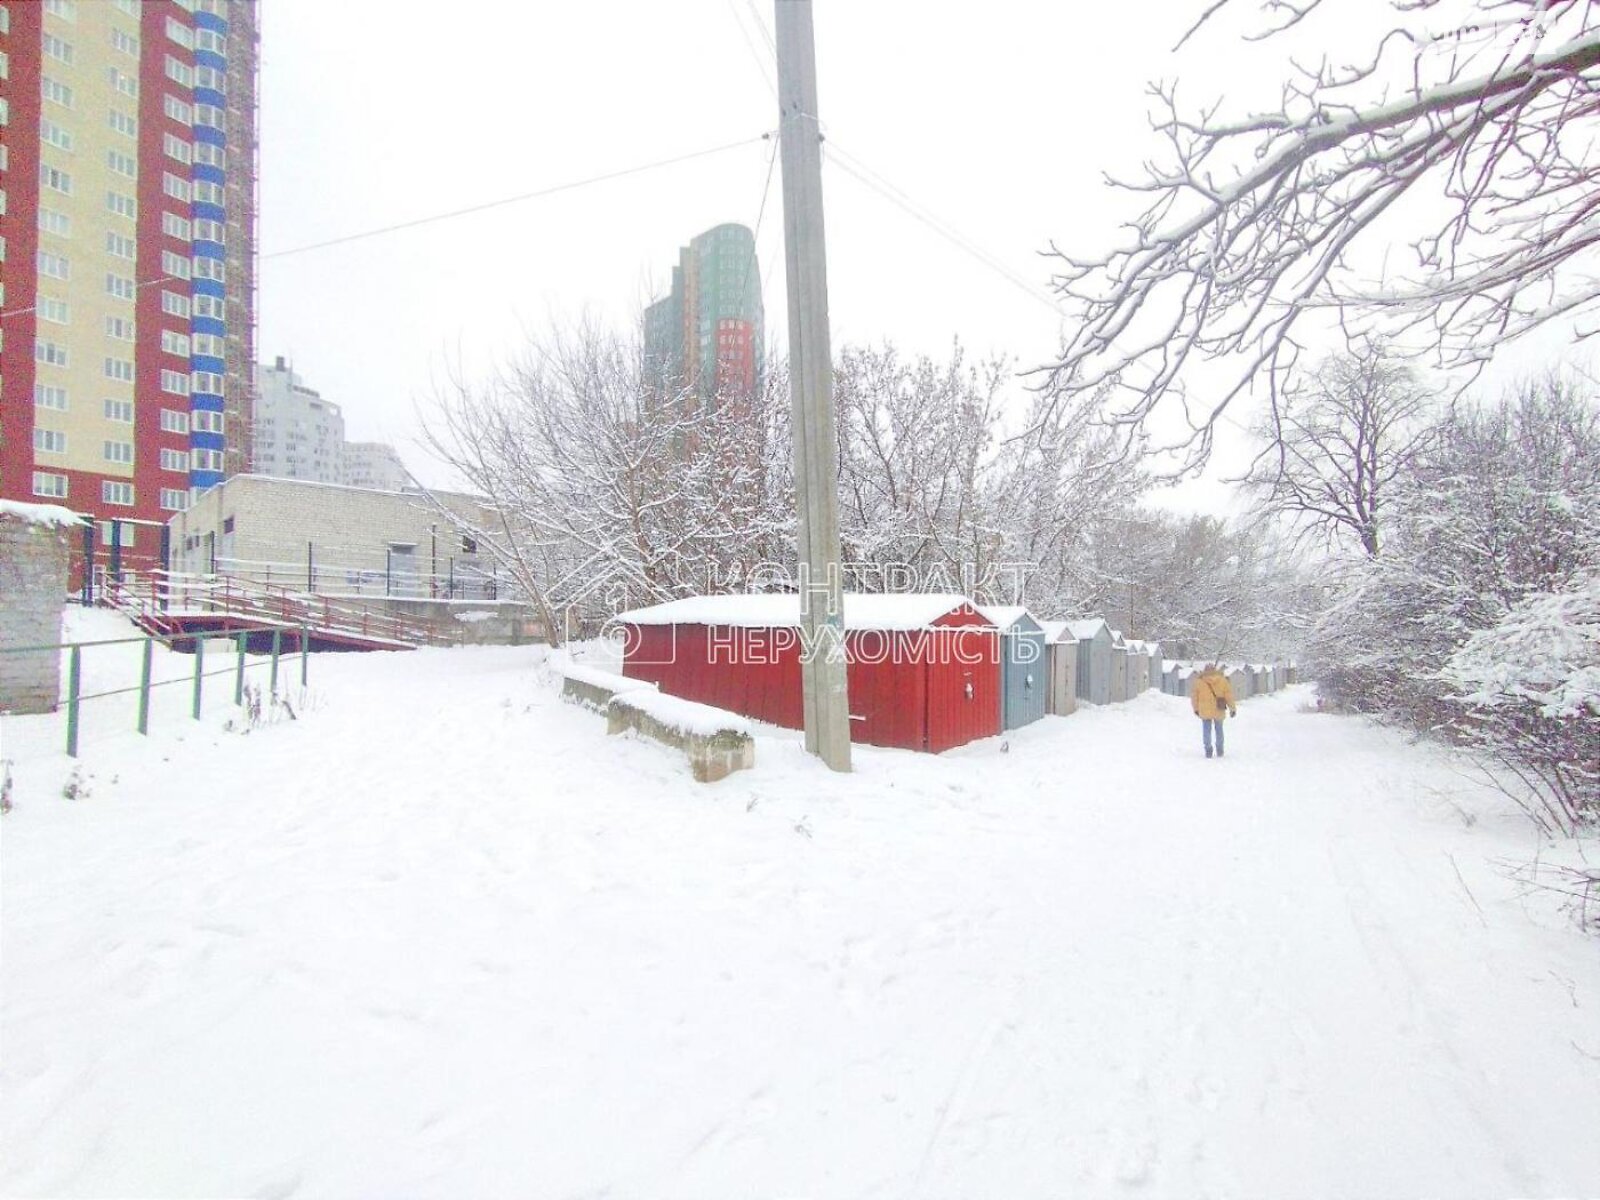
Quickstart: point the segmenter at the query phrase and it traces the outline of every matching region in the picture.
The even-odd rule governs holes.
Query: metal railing
[[[305,688],[309,674],[309,646],[312,629],[288,630],[274,625],[230,630],[226,633],[170,638],[154,635],[137,637],[0,648],[0,655],[51,654],[67,653],[65,753],[70,757],[78,757],[82,709],[86,702],[136,694],[135,731],[148,736],[152,693],[157,688],[183,684],[191,689],[190,714],[195,721],[202,717],[205,694],[204,680],[230,674],[234,679],[232,703],[241,707],[245,702],[246,672],[252,668],[267,668],[269,694],[277,695],[286,634],[298,641],[299,685]],[[139,682],[133,686],[115,687],[87,693],[82,690],[84,649],[134,644],[141,645]],[[153,678],[154,647],[158,644],[169,650],[179,649],[174,642],[193,642],[193,671],[161,681]],[[206,642],[225,642],[236,657],[228,666],[207,670]],[[270,639],[270,650],[259,654],[257,662],[248,662],[250,638]]]
[[[453,640],[431,622],[377,611],[325,595],[309,593],[290,586],[252,583],[229,575],[199,575],[157,570],[138,575],[126,573],[121,581],[105,580],[103,596],[145,629],[171,638],[185,633],[182,618],[198,616],[236,617],[270,628],[310,628],[311,632],[334,638],[411,647],[427,644],[451,644]]]

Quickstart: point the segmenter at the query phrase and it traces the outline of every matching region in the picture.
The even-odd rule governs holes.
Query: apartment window
[[[0,127],[6,126],[9,121],[9,98],[0,95]],[[0,12],[5,12],[6,10],[0,8]]]
[[[206,410],[195,410],[192,415],[191,425],[194,431],[198,432],[224,434],[224,417],[223,413]]]
[[[69,216],[53,209],[41,208],[39,216],[39,227],[41,231],[62,238],[71,238],[71,222]]]
[[[43,99],[69,109],[73,108],[73,93],[71,88],[47,76],[43,76],[41,88]]]
[[[103,401],[103,410],[105,419],[114,422],[132,424],[134,419],[134,406],[132,401],[107,398]]]
[[[35,339],[35,360],[41,364],[62,367],[69,366],[69,357],[67,348],[59,344],[41,339]]]
[[[109,273],[106,276],[106,289],[107,293],[119,299],[131,301],[135,298],[135,283],[133,279]]]
[[[112,191],[107,193],[106,208],[114,214],[131,220],[136,219],[137,205],[135,198],[125,194]]]
[[[165,31],[168,38],[186,49],[193,49],[195,44],[193,29],[168,16],[165,23]]]
[[[201,103],[197,103],[194,108],[194,124],[210,127],[219,130],[224,129],[224,114],[222,109],[212,105]]]
[[[103,361],[103,369],[106,377],[117,381],[132,383],[134,376],[134,363],[130,360],[125,360],[107,356]]]
[[[195,181],[193,194],[196,201],[221,206],[225,206],[225,194],[222,185],[206,180]]]
[[[166,471],[187,472],[189,468],[188,451],[162,448],[160,452],[160,468]]]
[[[196,47],[201,50],[206,50],[222,55],[226,53],[226,45],[223,35],[207,28],[196,31]]]
[[[35,496],[51,498],[66,498],[68,494],[68,478],[64,475],[50,472],[34,471],[32,475],[32,491]]]
[[[223,395],[223,379],[221,375],[213,372],[193,372],[193,392],[215,395]],[[201,413],[196,412],[194,422],[194,428],[199,429],[207,428],[201,423]],[[215,432],[221,432],[219,425]]]
[[[69,323],[69,305],[64,301],[51,297],[40,297],[37,302],[37,312],[40,319],[46,321],[64,325]]]
[[[103,441],[103,458],[109,462],[119,464],[131,464],[133,460],[133,446],[132,442],[107,439]]]
[[[36,453],[65,454],[67,450],[67,437],[63,431],[35,427],[33,431],[33,448]]]
[[[218,358],[224,357],[224,339],[216,335],[201,333],[196,333],[193,337],[193,351],[194,355]]]
[[[190,381],[188,373],[164,369],[160,373],[161,388],[165,392],[176,395],[190,395]]]
[[[110,109],[108,115],[108,125],[115,131],[130,137],[137,137],[137,122],[136,118],[120,110]]]
[[[165,58],[165,73],[168,78],[183,87],[190,88],[194,87],[195,78],[194,69],[168,54]]]
[[[191,307],[189,297],[169,291],[163,290],[162,295],[162,311],[167,314],[186,318],[190,316]]]
[[[177,355],[187,358],[190,353],[190,336],[170,330],[162,330],[161,337],[162,351],[166,353]]]
[[[105,319],[105,331],[107,336],[119,340],[130,341],[134,340],[135,327],[132,319],[108,315]]]
[[[112,171],[131,178],[135,177],[137,173],[137,163],[133,157],[116,150],[111,150],[107,152],[108,165]]]
[[[194,297],[193,312],[195,316],[221,320],[225,320],[225,302],[220,298],[207,295],[199,295]]]
[[[63,386],[35,383],[34,398],[36,407],[56,411],[68,411],[68,395],[67,388]]]
[[[58,17],[66,21],[75,22],[77,14],[75,0],[44,0],[44,8],[47,13]]]
[[[55,254],[44,250],[39,250],[36,254],[36,264],[39,274],[63,281],[70,279],[70,261],[64,256]]]
[[[188,181],[167,171],[163,176],[163,189],[166,195],[187,202],[191,200],[191,185]]]
[[[162,488],[160,492],[160,506],[163,510],[179,512],[186,510],[188,506],[188,489],[172,489]],[[183,467],[174,469],[187,470],[187,464]]]
[[[65,64],[71,64],[73,60],[73,50],[72,45],[59,37],[47,32],[42,35],[42,47],[45,55]]]
[[[42,186],[66,195],[72,194],[72,179],[70,174],[57,168],[41,163],[39,171],[40,182]]]
[[[191,277],[191,263],[187,257],[170,251],[162,251],[162,270],[165,275],[172,278],[187,279]]]
[[[113,0],[114,7],[125,14],[136,19],[140,18],[140,5],[139,0]]]
[[[163,432],[185,434],[189,433],[189,415],[186,411],[164,408],[160,410],[160,427]]]
[[[74,143],[71,133],[59,124],[44,117],[40,122],[41,137],[42,141],[58,149],[68,152],[73,150]]]
[[[206,279],[220,282],[225,280],[225,266],[220,260],[202,257],[194,259],[194,277],[200,279]]]
[[[192,240],[194,227],[190,220],[171,212],[163,212],[162,217],[163,233],[170,236],[186,242]]]
[[[104,503],[131,507],[134,503],[134,491],[132,483],[108,481],[102,481],[102,499]],[[133,529],[125,525],[120,531],[121,536],[118,540],[122,546],[130,546],[133,542]],[[103,542],[110,542],[110,522],[100,522]],[[131,462],[131,444],[119,443],[127,447],[130,457],[127,461]],[[107,443],[108,448],[113,443]]]
[[[111,43],[114,49],[137,59],[139,55],[139,39],[119,28],[113,27],[110,34]]]
[[[193,151],[190,143],[170,133],[164,135],[163,142],[164,153],[169,157],[188,165],[193,159]]]
[[[108,253],[114,256],[130,260],[134,259],[136,255],[136,244],[134,239],[109,231],[106,235],[106,249]]]
[[[9,33],[9,9],[0,6],[0,33]]]
[[[218,450],[196,449],[191,451],[192,466],[195,471],[202,471],[221,472],[223,468],[223,452]]]
[[[201,142],[195,145],[193,158],[195,162],[219,168],[225,168],[225,152],[223,148],[210,143]]]
[[[194,118],[194,108],[188,103],[174,96],[166,95],[164,99],[164,112],[168,118],[185,125],[192,125]]]
[[[136,99],[139,93],[139,85],[137,77],[126,74],[114,67],[109,67],[107,71],[107,78],[110,85],[117,93],[126,97]]]
[[[197,86],[221,93],[225,91],[225,79],[223,73],[214,68],[207,66],[202,66],[197,69],[196,78]]]

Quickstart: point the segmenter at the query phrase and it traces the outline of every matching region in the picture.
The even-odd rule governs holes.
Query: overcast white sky
[[[735,142],[775,128],[777,104],[769,83],[772,0],[475,0],[446,8],[394,0],[265,0],[262,6],[260,359],[288,356],[306,381],[343,407],[349,438],[391,440],[424,480],[434,475],[416,444],[415,406],[456,355],[475,371],[516,351],[530,329],[588,314],[621,325],[664,288],[679,244],[718,221],[756,225],[772,146],[759,142],[690,162],[309,253],[282,254],[297,247]],[[1231,105],[1268,104],[1277,92],[1282,50],[1248,49],[1218,29],[1173,58],[1170,50],[1201,0],[1095,4],[1072,0],[817,0],[816,27],[821,116],[829,140],[1037,286],[1033,295],[984,266],[836,167],[824,167],[833,345],[890,339],[907,351],[945,354],[956,336],[975,354],[1006,353],[1028,366],[1049,359],[1059,318],[1044,301],[1049,241],[1082,251],[1098,248],[1133,210],[1102,182],[1105,171],[1128,178],[1156,147],[1148,133],[1145,82],[1176,75],[1195,101],[1226,95]],[[775,169],[759,240],[770,335],[786,342],[779,175]],[[1223,509],[1224,490],[1199,484],[1166,502]],[[1353,31],[1371,0],[1340,0],[1337,31]],[[1238,453],[1225,436],[1221,467],[1239,464]]]

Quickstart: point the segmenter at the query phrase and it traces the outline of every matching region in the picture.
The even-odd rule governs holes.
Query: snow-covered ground
[[[1537,851],[1526,826],[1447,757],[1357,720],[1307,712],[1306,688],[1247,701],[1229,728],[1229,758],[1206,762],[1186,702],[1154,693],[936,757],[857,748],[855,774],[836,777],[804,756],[792,734],[762,729],[754,771],[702,786],[667,748],[605,734],[601,717],[560,702],[538,647],[316,657],[300,720],[225,732],[226,703],[189,722],[185,688],[169,688],[148,741],[105,719],[85,722],[83,799],[64,800],[59,717],[6,719],[4,755],[17,760],[17,809],[0,823],[0,1192],[46,1196],[476,1197],[1590,1196],[1600,1194],[1600,954],[1543,896],[1520,897],[1502,868]],[[111,617],[74,613],[79,636],[120,632]]]

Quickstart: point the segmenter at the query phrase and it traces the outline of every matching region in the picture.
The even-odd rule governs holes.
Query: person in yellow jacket
[[[1225,716],[1237,714],[1236,700],[1230,683],[1216,662],[1210,662],[1195,679],[1191,691],[1191,706],[1196,715],[1201,719],[1205,754],[1208,759],[1213,756],[1213,732],[1215,736],[1215,755],[1222,758],[1224,752],[1223,720]]]

